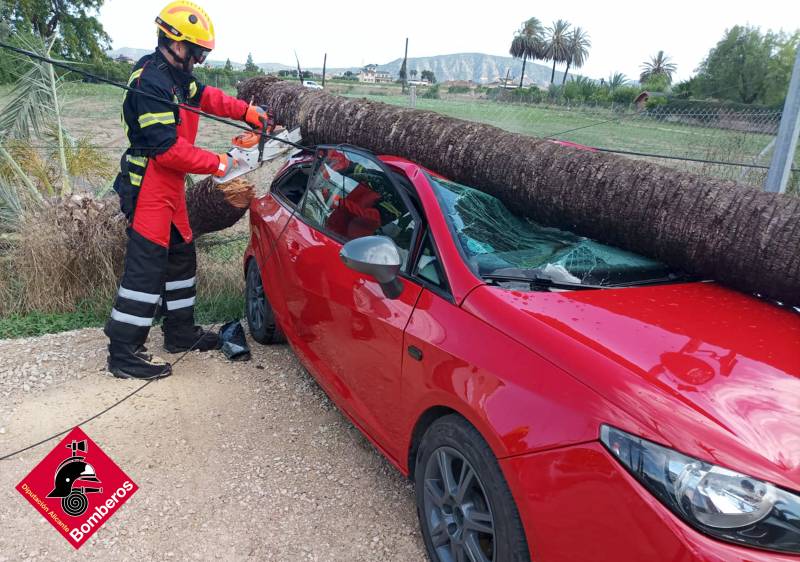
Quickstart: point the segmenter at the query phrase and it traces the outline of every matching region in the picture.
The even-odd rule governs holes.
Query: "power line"
[[[769,166],[736,162],[732,162],[712,160],[668,155],[664,155],[612,149],[600,147],[589,147],[601,152],[613,153],[627,155],[655,158],[686,161],[692,162],[752,168],[761,169],[769,169]],[[799,172],[800,168],[792,168],[792,172]]]
[[[76,68],[70,65],[33,52],[0,42],[0,47],[61,68],[74,72],[101,82],[106,83],[121,89],[165,104],[178,109],[182,109],[241,130],[251,132],[253,128],[230,120],[207,113],[199,109],[164,98],[133,88]],[[306,147],[275,135],[265,134],[267,138],[281,142],[303,150],[308,150]]]

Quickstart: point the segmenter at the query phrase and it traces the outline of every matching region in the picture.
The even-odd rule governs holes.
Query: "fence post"
[[[797,54],[776,140],[776,144],[771,163],[765,184],[765,191],[783,193],[786,189],[794,159],[794,155],[800,131],[800,47],[798,47]]]
[[[416,85],[410,85],[409,89],[410,95],[410,107],[415,108],[416,106]]]

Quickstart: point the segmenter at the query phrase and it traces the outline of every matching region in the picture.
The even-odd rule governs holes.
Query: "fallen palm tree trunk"
[[[677,268],[693,272],[747,292],[757,293],[796,306],[800,305],[800,198],[769,193],[731,181],[694,175],[652,163],[561,146],[545,140],[512,133],[487,125],[451,118],[432,112],[403,108],[364,100],[343,98],[268,78],[254,78],[240,85],[239,97],[270,108],[280,124],[301,126],[304,144],[349,143],[380,153],[397,155],[413,160],[452,179],[483,190],[501,199],[509,208],[544,225],[562,228],[662,260]]]
[[[224,184],[215,184],[210,176],[196,183],[186,191],[187,208],[191,227],[195,236],[217,231],[230,227],[238,221],[245,214],[254,195],[254,185],[243,178],[238,178]]]

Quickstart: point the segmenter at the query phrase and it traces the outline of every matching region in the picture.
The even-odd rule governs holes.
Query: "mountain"
[[[419,76],[423,70],[432,70],[438,81],[442,82],[452,80],[470,80],[477,83],[488,83],[504,79],[509,71],[509,77],[519,79],[522,64],[521,60],[506,56],[499,56],[480,53],[458,53],[454,54],[412,58],[408,59],[408,71],[416,69]],[[525,70],[525,83],[533,83],[544,86],[550,83],[551,67],[528,61]],[[397,75],[402,64],[402,58],[378,66],[378,68]],[[563,74],[563,70],[556,68],[556,81],[560,84],[560,78]]]
[[[504,79],[507,75],[518,82],[521,69],[522,61],[511,57],[491,55],[480,53],[458,53],[454,54],[408,58],[408,70],[417,70],[417,78],[425,70],[432,70],[439,82],[454,80],[470,80],[477,83],[488,83]],[[551,67],[527,61],[525,73],[525,83],[546,86],[550,83]],[[110,51],[109,56],[125,55],[136,60],[151,51],[126,47]],[[296,69],[296,65],[268,63],[256,63],[263,70],[268,73]],[[379,64],[378,68],[397,77],[403,60],[399,58],[384,64]],[[360,67],[345,67],[341,68],[327,68],[327,76],[341,74],[348,70],[357,73]],[[301,60],[302,70],[320,74],[322,67],[304,67]],[[207,63],[215,67],[224,65],[225,61],[211,60]],[[560,83],[564,71],[556,68],[556,83]],[[234,69],[244,68],[244,63],[232,62]]]

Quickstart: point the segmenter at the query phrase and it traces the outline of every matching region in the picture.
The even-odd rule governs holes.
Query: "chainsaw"
[[[282,129],[278,132],[266,127],[260,131],[250,131],[242,133],[233,138],[232,147],[227,153],[232,159],[234,163],[223,177],[213,177],[213,183],[223,184],[257,169],[264,163],[275,159],[292,149],[292,145],[299,143],[301,139],[300,126],[290,130]]]

